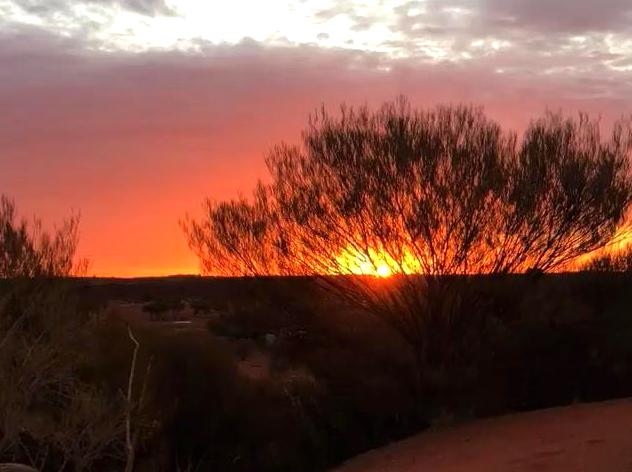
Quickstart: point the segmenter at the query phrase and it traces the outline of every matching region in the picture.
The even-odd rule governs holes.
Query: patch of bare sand
[[[503,472],[544,471],[567,472],[632,472],[632,398],[598,403],[584,404],[517,414],[477,421],[443,430],[428,431],[394,444],[366,453],[351,460],[339,468],[336,472]]]

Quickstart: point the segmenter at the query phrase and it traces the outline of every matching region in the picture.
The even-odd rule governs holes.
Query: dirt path
[[[632,472],[632,398],[600,403],[585,404],[512,415],[475,422],[440,431],[430,431],[357,457],[342,466],[336,472],[497,472],[520,471],[591,472]]]

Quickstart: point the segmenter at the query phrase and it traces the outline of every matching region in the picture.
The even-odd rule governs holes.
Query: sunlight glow
[[[387,277],[391,275],[392,275],[391,269],[385,264],[380,264],[376,269],[376,274],[380,277]]]
[[[333,268],[332,273],[350,274],[359,275],[368,275],[382,277],[387,277],[392,275],[392,271],[384,256],[378,253],[374,250],[370,250],[368,254],[352,248],[349,248],[336,258],[336,265],[338,266]]]
[[[350,247],[336,257],[336,267],[332,268],[331,273],[344,274],[367,275],[384,278],[397,274],[409,274],[422,273],[419,261],[409,252],[405,253],[400,261],[396,261],[392,256],[385,252],[370,248],[367,252],[358,250]]]

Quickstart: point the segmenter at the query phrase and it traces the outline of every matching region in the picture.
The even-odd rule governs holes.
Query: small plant
[[[149,313],[151,321],[156,321],[179,320],[178,315],[184,308],[184,303],[180,300],[175,300],[171,301],[167,300],[158,300],[147,303],[143,307],[143,311]]]
[[[199,298],[195,299],[189,300],[189,306],[193,312],[194,316],[205,315],[209,314],[211,311],[211,307],[210,303],[206,300]]]

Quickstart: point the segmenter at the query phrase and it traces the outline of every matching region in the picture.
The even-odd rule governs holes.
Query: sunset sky
[[[310,111],[322,104],[332,109],[342,102],[374,105],[403,93],[419,106],[461,101],[482,104],[491,116],[518,130],[548,107],[572,113],[581,110],[602,115],[605,122],[632,111],[632,2],[628,0],[491,0],[356,1],[72,0],[0,0],[0,192],[14,197],[23,215],[40,215],[48,225],[74,212],[81,212],[81,255],[91,260],[90,274],[123,276],[197,273],[197,262],[187,247],[177,222],[187,213],[199,215],[203,198],[221,199],[248,193],[258,178],[265,176],[262,156],[277,141],[296,141]]]

